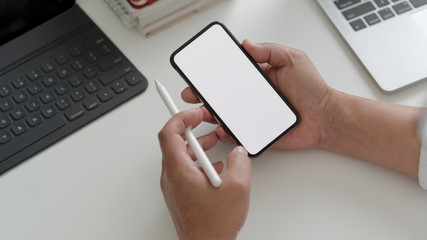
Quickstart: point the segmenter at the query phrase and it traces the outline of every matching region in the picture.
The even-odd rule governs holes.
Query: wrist
[[[321,100],[320,105],[321,113],[319,121],[319,137],[317,147],[330,150],[331,145],[330,138],[334,129],[334,124],[337,120],[337,113],[339,112],[341,97],[340,92],[332,88],[328,88],[328,89]]]

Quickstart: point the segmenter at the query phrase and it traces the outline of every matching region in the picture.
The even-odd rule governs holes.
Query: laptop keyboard
[[[0,174],[21,161],[79,128],[132,97],[146,89],[147,83],[145,78],[114,45],[101,31],[92,26],[83,34],[67,40],[31,59],[17,68],[0,77]]]
[[[370,0],[366,1],[358,0],[338,0],[334,2],[337,7],[348,21],[352,28],[356,31],[366,28],[382,22],[397,16],[421,7],[427,4],[427,0]]]

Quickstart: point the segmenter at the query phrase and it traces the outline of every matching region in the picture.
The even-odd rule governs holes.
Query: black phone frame
[[[253,65],[261,74],[274,90],[281,98],[296,116],[296,122],[292,125],[286,130],[280,134],[268,144],[255,154],[247,153],[251,157],[257,157],[270,147],[281,138],[292,130],[298,125],[300,121],[300,117],[296,110],[282,94],[278,90],[268,77],[259,66],[255,61],[243,47],[241,44],[226,26],[222,23],[218,21],[212,22],[172,53],[170,57],[170,62],[173,67],[192,89],[203,103],[214,116],[219,123],[229,134],[237,144],[244,147],[238,139],[221,118],[192,83],[185,74],[174,61],[175,56],[186,47],[208,30],[213,26],[217,25],[221,26],[230,37],[236,45],[245,55],[249,59]]]

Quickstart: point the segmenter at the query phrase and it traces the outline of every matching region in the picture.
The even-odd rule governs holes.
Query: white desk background
[[[106,240],[177,239],[176,233],[160,190],[161,154],[157,138],[158,132],[170,116],[155,90],[153,78],[158,77],[169,90],[181,109],[188,109],[190,105],[182,103],[179,95],[185,84],[170,66],[169,57],[172,51],[210,22],[216,20],[224,22],[240,41],[247,38],[255,42],[275,42],[305,50],[328,83],[335,88],[348,93],[379,100],[421,107],[426,99],[427,80],[392,94],[382,93],[314,0],[225,0],[203,12],[187,18],[148,38],[143,37],[138,31],[125,27],[102,0],[77,0],[79,4],[88,14],[150,81],[148,89],[142,94],[15,168],[0,176],[0,240],[42,240],[53,239]],[[427,239],[427,192],[422,190],[414,179],[372,164],[323,150],[313,149],[287,152],[268,151],[253,161],[253,173],[250,212],[238,239],[315,239],[378,240]],[[224,159],[232,146],[220,144],[208,154],[215,161]],[[207,132],[213,127],[206,124],[197,131],[199,135]]]

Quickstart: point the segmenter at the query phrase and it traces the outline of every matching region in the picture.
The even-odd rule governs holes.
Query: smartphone
[[[172,65],[224,128],[236,142],[246,148],[250,156],[257,156],[267,149],[276,141],[294,128],[299,122],[298,114],[289,103],[279,92],[260,68],[226,27],[222,23],[213,22],[172,53],[170,60]]]

